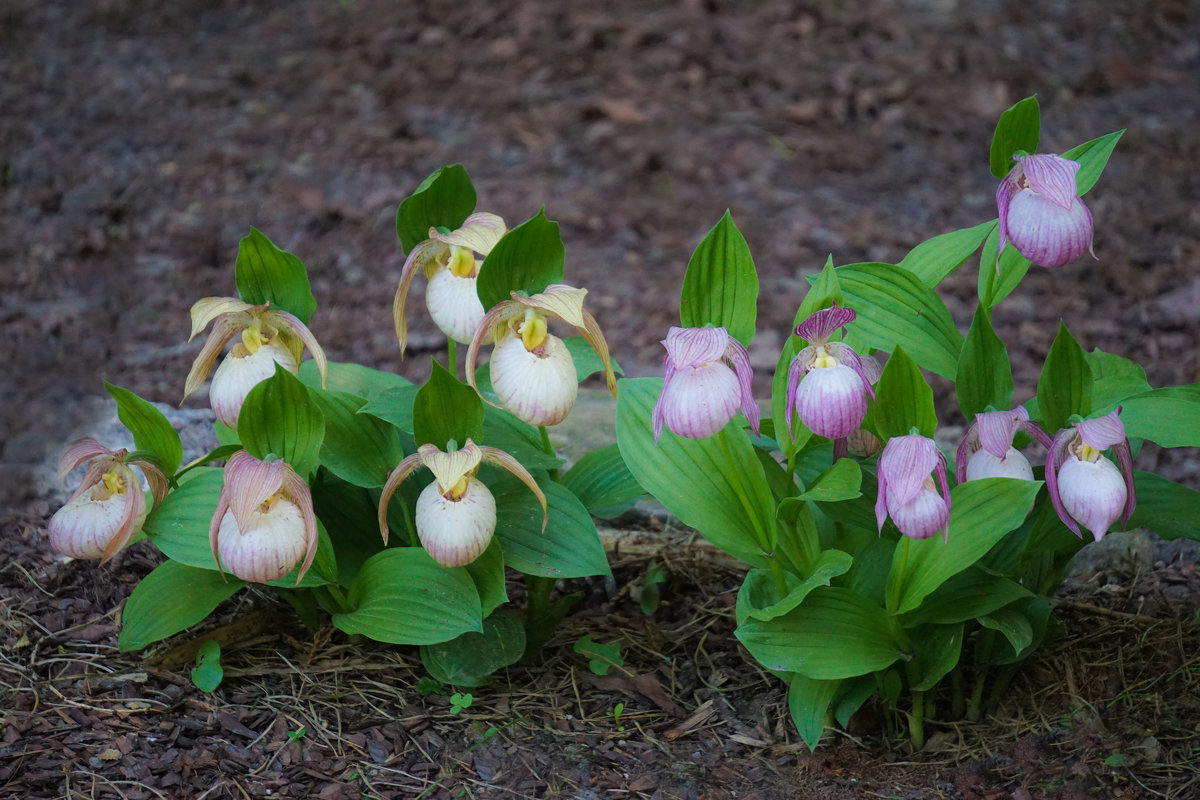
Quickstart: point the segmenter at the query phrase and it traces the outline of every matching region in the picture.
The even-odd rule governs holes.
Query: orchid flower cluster
[[[1122,132],[1100,137],[1060,154],[1040,154],[1037,103],[1029,97],[1002,115],[991,147],[997,217],[920,243],[898,263],[833,264],[813,274],[760,405],[749,355],[757,327],[758,279],[749,246],[728,212],[699,243],[683,277],[680,324],[665,332],[664,378],[622,378],[583,290],[566,283],[559,227],[541,212],[511,229],[497,214],[477,211],[475,190],[461,165],[437,169],[397,210],[397,234],[407,255],[395,293],[392,322],[402,355],[410,350],[408,298],[421,272],[428,315],[447,338],[446,356],[422,386],[368,366],[330,362],[308,326],[316,305],[303,265],[255,229],[241,242],[234,275],[239,296],[203,298],[192,307],[192,337],[212,328],[184,383],[185,396],[208,386],[219,447],[183,465],[180,438],[156,407],[123,388],[108,385],[137,448],[131,453],[85,439],[67,447],[59,477],[86,463],[82,484],[47,525],[52,546],[70,557],[108,559],[141,536],[168,558],[136,588],[124,609],[120,648],[137,649],[198,623],[235,590],[256,583],[290,603],[303,621],[390,643],[416,645],[433,677],[458,686],[482,685],[494,671],[536,654],[579,595],[555,595],[557,579],[611,574],[593,518],[617,515],[650,493],[684,523],[749,566],[736,602],[737,636],[753,657],[787,683],[792,719],[809,747],[875,696],[891,731],[922,747],[925,719],[934,713],[978,717],[1002,693],[1013,668],[1056,632],[1052,597],[1084,543],[1141,524],[1168,538],[1199,536],[1200,492],[1133,467],[1144,441],[1163,447],[1200,446],[1200,385],[1152,388],[1142,367],[1117,354],[1085,350],[1062,324],[1035,386],[1015,386],[1006,348],[991,324],[992,313],[1034,265],[1062,270],[1093,249],[1094,221],[1082,198],[1096,183]],[[581,380],[599,374],[616,398],[616,444],[594,450],[565,471],[547,432],[571,413]],[[964,337],[935,287],[978,253],[979,305]],[[507,607],[509,570],[524,575],[528,595],[523,620]],[[927,373],[954,382],[957,409],[936,408]],[[957,442],[938,414],[967,423]]]

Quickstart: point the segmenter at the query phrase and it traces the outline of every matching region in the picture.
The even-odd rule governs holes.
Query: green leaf
[[[874,675],[866,675],[854,678],[843,680],[833,701],[834,717],[843,728],[848,726],[851,718],[877,690],[877,683]]]
[[[589,634],[578,638],[573,647],[573,651],[585,655],[589,660],[589,668],[594,674],[602,676],[607,675],[611,666],[624,667],[624,662],[620,654],[620,645],[616,643],[610,644],[604,644],[593,641]]]
[[[430,443],[445,451],[448,442],[455,441],[460,449],[470,439],[480,442],[483,432],[484,404],[477,393],[467,385],[459,381],[435,360],[432,360],[432,371],[429,379],[416,395],[413,407],[414,437],[418,445]]]
[[[270,303],[272,307],[289,312],[307,324],[316,306],[306,270],[300,260],[290,253],[280,249],[258,230],[252,227],[250,234],[241,240],[236,260],[236,283],[240,297],[245,302],[256,305]]]
[[[359,408],[358,413],[375,417],[384,420],[400,430],[410,434],[414,433],[414,406],[420,386],[410,385],[409,386],[380,391],[373,394],[364,406]]]
[[[985,628],[995,630],[1003,634],[1014,651],[1018,653],[1027,648],[1032,643],[1034,632],[1031,622],[1024,613],[1020,603],[998,609],[993,613],[979,618],[979,624]]]
[[[699,328],[708,325],[722,327],[748,348],[755,333],[757,299],[759,284],[752,256],[746,241],[727,210],[722,218],[708,233],[692,253],[683,282],[680,306],[680,319],[683,327]]]
[[[339,572],[339,583],[350,585],[364,562],[383,548],[377,520],[377,502],[370,491],[341,480],[327,470],[321,470],[311,487],[315,514],[329,533],[333,545]],[[393,497],[391,511],[400,514],[398,499],[408,486],[407,481]],[[407,533],[402,524],[392,527],[392,536]],[[407,541],[401,536],[401,543]]]
[[[1092,403],[1093,415],[1103,415],[1113,410],[1126,398],[1150,391],[1152,387],[1147,380],[1144,368],[1128,359],[1096,349],[1085,355],[1093,376]]]
[[[1005,639],[992,641],[990,647],[983,647],[984,638],[977,639],[975,662],[981,665],[1005,665],[1021,661],[1036,649],[1059,626],[1051,617],[1054,602],[1048,597],[1035,595],[1015,603],[979,621],[986,627],[999,631],[1005,635]],[[1016,643],[1025,643],[1024,647],[1014,648],[1014,639]]]
[[[912,428],[917,428],[923,436],[932,437],[937,427],[937,421],[932,392],[919,367],[898,344],[886,365],[875,387],[875,401],[873,412],[876,431],[884,440],[909,434]]]
[[[216,509],[223,480],[223,468],[199,467],[189,473],[189,479],[167,495],[148,515],[142,528],[152,543],[172,560],[200,569],[216,570],[217,566],[209,540],[209,528]]]
[[[857,462],[849,458],[841,458],[817,477],[799,497],[800,500],[830,502],[857,498],[861,496],[862,471]]]
[[[811,592],[800,606],[787,614],[768,621],[750,619],[736,631],[736,635],[754,657],[768,669],[798,673],[814,679],[827,680],[852,677],[883,669],[897,660],[902,653],[891,634],[887,612],[847,589],[834,587],[821,587]]]
[[[272,454],[281,458],[294,468],[301,477],[308,477],[316,467],[325,433],[325,421],[321,411],[310,397],[308,389],[284,367],[277,363],[274,376],[255,385],[247,395],[238,417],[238,436],[247,452],[262,461]]]
[[[1018,150],[1031,154],[1036,152],[1040,135],[1040,110],[1036,97],[1031,96],[1020,101],[1008,109],[1001,115],[994,132],[990,153],[990,170],[994,177],[1002,179],[1010,172],[1013,166],[1013,156]]]
[[[661,378],[621,379],[619,386],[616,424],[618,445],[623,459],[638,482],[685,524],[694,528],[714,545],[736,557],[757,566],[766,566],[758,532],[774,533],[774,501],[762,468],[744,431],[735,420],[716,436],[701,440],[682,438],[665,429],[656,446],[653,436],[651,413],[661,389]],[[731,464],[722,445],[722,437],[727,444]],[[743,504],[742,495],[747,499],[749,509]]]
[[[857,312],[857,320],[848,327],[847,342],[861,353],[871,347],[890,352],[900,343],[921,367],[948,378],[955,376],[963,341],[946,306],[936,293],[909,270],[894,265],[878,263],[844,265],[836,270],[846,304]]]
[[[547,219],[543,208],[538,214],[509,231],[497,244],[483,262],[477,277],[477,292],[485,309],[490,309],[500,302],[510,300],[512,291],[522,291],[530,295],[541,292],[549,285],[562,282],[565,254],[558,223]]]
[[[963,348],[955,380],[955,390],[960,410],[968,423],[990,405],[999,410],[1008,410],[1011,406],[1014,387],[1011,368],[1006,348],[992,328],[989,311],[981,304],[977,308]]]
[[[489,617],[496,608],[508,600],[506,589],[504,556],[502,547],[497,539],[493,538],[489,545],[481,555],[465,567],[474,582],[480,598],[483,616]],[[522,636],[522,650],[525,644]]]
[[[600,357],[588,342],[581,336],[569,336],[562,339],[568,350],[575,365],[577,377],[580,383],[592,375],[604,372],[604,364]],[[610,355],[610,363],[615,373],[619,375],[624,375],[623,369]],[[490,386],[490,373],[488,385]]]
[[[1060,321],[1060,329],[1048,353],[1037,386],[1038,407],[1043,427],[1050,435],[1066,426],[1068,418],[1075,413],[1087,418],[1091,411],[1092,374],[1083,350]]]
[[[118,650],[122,652],[138,650],[198,623],[210,614],[218,605],[245,585],[243,581],[229,576],[223,577],[215,571],[191,567],[171,560],[160,565],[142,580],[130,595],[122,613],[122,629],[118,639]]]
[[[1134,471],[1137,504],[1129,522],[1128,528],[1145,527],[1167,540],[1182,539],[1200,540],[1200,492],[1148,472]]]
[[[843,683],[839,680],[817,680],[798,674],[792,674],[789,679],[788,704],[790,714],[802,739],[811,751],[815,750],[823,734],[829,707],[838,688]]]
[[[299,378],[309,388],[340,392],[371,400],[388,395],[392,391],[411,391],[414,395],[419,387],[400,376],[354,363],[334,362],[327,362],[327,383],[322,388],[320,376],[313,360],[307,360],[301,364]]]
[[[548,470],[560,468],[562,460],[544,450],[538,429],[519,419],[507,411],[487,404],[484,408],[483,433],[483,443],[507,452],[523,464],[527,469],[534,470],[544,469]]]
[[[928,287],[935,287],[976,252],[997,224],[996,219],[973,227],[958,230],[936,236],[919,244],[902,259],[898,265],[913,272]]]
[[[970,567],[948,579],[937,589],[926,597],[919,607],[903,616],[904,627],[915,627],[927,623],[952,624],[969,620],[988,614],[1012,602],[1031,596],[1030,591],[1011,579],[989,573],[977,567]]]
[[[997,272],[998,230],[993,230],[986,240],[981,254],[978,281],[978,296],[982,305],[992,308],[1008,296],[1019,284],[1031,267],[1031,263],[1010,242],[1005,248],[999,259],[999,268]]]
[[[220,659],[221,648],[219,643],[215,640],[210,639],[203,643],[197,655],[196,664],[191,671],[191,676],[193,684],[202,691],[210,693],[216,691],[223,679],[224,674]]]
[[[523,654],[526,642],[524,626],[515,613],[507,609],[501,609],[484,620],[482,632],[470,631],[446,642],[422,646],[420,652],[421,660],[432,676],[444,684],[463,687],[481,686],[489,682],[492,673],[517,662]]]
[[[370,415],[358,413],[365,403],[360,397],[340,392],[310,389],[310,394],[325,419],[325,434],[320,453],[320,462],[337,476],[357,486],[368,487],[382,486],[391,470],[403,459],[404,453],[397,428],[386,422]]]
[[[770,570],[755,569],[748,572],[739,591],[735,617],[739,625],[750,619],[768,621],[788,613],[800,605],[810,593],[820,587],[829,586],[832,580],[846,573],[854,562],[850,555],[839,550],[826,550],[821,553],[808,578],[802,581],[794,575],[785,575],[790,592],[781,600]]]
[[[542,528],[543,514],[541,506],[528,488],[513,476],[486,482],[496,500],[497,516],[496,536],[500,541],[506,564],[526,574],[557,578],[580,577],[611,574],[604,549],[590,515],[574,494],[559,483],[546,479],[537,482],[548,500],[549,517],[544,532]]]
[[[1149,439],[1162,447],[1200,447],[1200,383],[1156,389],[1126,398],[1121,401],[1122,409],[1120,416],[1129,438]]]
[[[418,244],[428,238],[428,232],[430,227],[441,227],[451,230],[458,229],[475,208],[477,199],[475,190],[465,168],[458,164],[451,164],[439,168],[426,178],[410,196],[400,203],[396,216],[396,231],[405,252],[409,253]]]
[[[179,435],[164,415],[154,405],[128,390],[105,381],[104,386],[117,405],[119,420],[132,433],[136,449],[152,453],[159,462],[165,474],[169,477],[178,470],[182,459],[182,446]]]
[[[646,494],[621,457],[618,446],[614,443],[588,452],[561,477],[561,484],[572,491],[593,515],[602,518],[617,516]]]
[[[988,478],[957,485],[951,491],[952,508],[947,542],[938,537],[921,540],[904,539],[896,547],[888,580],[888,597],[897,599],[893,613],[901,614],[919,607],[924,599],[948,579],[975,563],[1007,533],[1021,525],[1031,508],[1042,483],[1009,478]]]
[[[448,641],[468,631],[483,631],[480,600],[470,575],[464,568],[451,568],[439,565],[420,547],[387,548],[365,561],[350,589],[348,599],[353,612],[333,614],[333,624],[348,634],[363,634],[379,642],[422,645]]]
[[[912,691],[927,691],[935,687],[939,681],[957,665],[962,652],[964,627],[962,623],[947,625],[927,625],[910,632],[910,639],[915,645],[911,683]]]
[[[1079,145],[1060,155],[1065,158],[1077,161],[1081,166],[1076,175],[1077,190],[1079,195],[1083,196],[1095,185],[1103,171],[1117,143],[1126,129],[1122,129]]]

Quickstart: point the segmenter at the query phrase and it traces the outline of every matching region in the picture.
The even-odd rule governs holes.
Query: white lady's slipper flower
[[[1027,410],[1019,406],[1009,411],[992,411],[978,413],[958,447],[956,458],[956,479],[959,484],[983,478],[1002,477],[1033,480],[1032,468],[1027,458],[1012,446],[1014,436],[1019,429],[1027,432],[1049,449],[1051,440],[1036,422],[1031,421]]]
[[[795,333],[810,343],[790,363],[788,375],[786,413],[790,435],[793,428],[793,412],[813,433],[835,441],[835,453],[846,453],[846,439],[865,419],[868,407],[867,394],[874,398],[874,392],[858,354],[845,343],[828,341],[833,333],[856,319],[856,311],[834,305],[813,314],[797,326]]]
[[[145,460],[135,459],[126,464],[127,450],[114,451],[107,449],[89,436],[69,444],[59,459],[57,481],[61,479],[82,463],[90,462],[80,485],[64,505],[52,517],[47,526],[51,545],[60,553],[75,558],[101,558],[104,563],[128,543],[141,528],[147,515],[147,508],[139,477],[128,464],[136,464],[147,478],[156,504],[167,494],[168,485],[167,478],[157,467]]]
[[[709,437],[723,429],[740,409],[757,434],[759,427],[759,409],[752,393],[752,370],[745,347],[723,327],[685,328],[672,326],[662,343],[666,350],[664,385],[652,413],[654,438],[657,443],[665,426],[678,436],[697,439]]]
[[[1100,541],[1111,525],[1120,517],[1127,523],[1136,505],[1136,499],[1131,452],[1118,409],[1102,417],[1082,421],[1057,433],[1046,457],[1046,482],[1052,504],[1063,523],[1078,536],[1082,537],[1077,522],[1092,533],[1096,541]],[[1103,455],[1103,450],[1112,448],[1121,469]]]
[[[475,380],[475,363],[480,346],[490,337],[495,343],[489,366],[492,385],[502,407],[529,424],[541,426],[557,424],[567,416],[575,404],[578,388],[576,368],[565,343],[548,331],[547,317],[557,318],[575,327],[600,356],[605,368],[606,384],[615,397],[616,381],[610,361],[607,343],[594,317],[582,307],[587,290],[554,283],[541,293],[527,297],[513,291],[512,300],[499,303],[486,314],[471,340],[465,363],[467,382],[479,393]]]
[[[416,245],[408,255],[394,299],[393,312],[395,331],[403,358],[407,343],[406,298],[418,269],[423,272],[427,280],[426,301],[431,317],[440,330],[451,340],[461,343],[468,343],[486,313],[476,291],[477,278],[483,259],[476,259],[476,252],[485,258],[507,230],[503,219],[493,213],[480,212],[470,215],[458,230],[444,234],[431,226],[429,238]]]
[[[319,534],[310,491],[306,482],[284,461],[262,461],[241,450],[233,454],[226,464],[223,484],[216,509],[210,524],[210,543],[219,569],[246,581],[264,583],[284,577],[300,564],[297,585],[312,564],[318,546]]]
[[[514,457],[499,449],[477,445],[469,438],[461,449],[445,453],[432,444],[421,444],[417,453],[407,457],[391,472],[383,488],[379,503],[378,520],[384,543],[388,540],[387,508],[393,494],[400,484],[422,465],[429,468],[436,478],[419,495],[415,511],[417,533],[422,545],[433,559],[444,566],[455,567],[471,563],[486,550],[492,538],[497,521],[495,500],[489,489],[475,477],[483,460],[496,465],[513,474],[533,492],[543,508],[543,530],[546,523],[548,511],[546,498],[531,475]]]
[[[274,375],[277,363],[293,374],[297,373],[305,348],[310,351],[320,373],[323,386],[326,379],[326,359],[322,349],[308,328],[295,316],[285,311],[270,308],[269,304],[251,305],[235,298],[209,297],[199,301],[191,307],[192,330],[189,341],[213,321],[214,326],[200,353],[194,361],[185,383],[184,398],[202,385],[227,342],[236,337],[241,338],[217,369],[210,387],[210,403],[217,418],[228,427],[236,429],[239,414],[246,397],[254,386]]]
[[[1052,268],[1070,263],[1092,248],[1093,234],[1093,221],[1091,213],[1077,193],[1076,174],[1080,168],[1080,163],[1053,154],[1014,157],[1017,163],[999,185],[996,192],[999,220],[997,263],[1007,243],[1011,242],[1021,254],[1037,265]]]
[[[947,538],[951,504],[947,477],[946,460],[931,438],[918,435],[904,435],[890,438],[877,461],[878,493],[875,511],[879,531],[888,515],[902,534],[913,539],[926,539],[943,530]],[[942,491],[939,495],[933,479],[935,474]]]

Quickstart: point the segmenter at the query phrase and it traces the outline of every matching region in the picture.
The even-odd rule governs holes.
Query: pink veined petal
[[[921,491],[925,480],[939,463],[939,454],[933,440],[919,435],[907,435],[890,438],[878,460],[877,474],[885,479],[889,487],[889,506],[905,505]]]
[[[789,365],[785,414],[786,414],[789,435],[794,441],[793,423],[796,400],[799,382],[808,368],[806,361],[802,361],[802,356],[812,348],[807,348],[796,356]]]
[[[948,542],[949,525],[949,521],[952,510],[952,503],[950,491],[948,484],[947,468],[948,464],[944,455],[939,449],[937,452],[938,461],[935,471],[946,511],[946,521],[943,528],[942,527],[944,542]]]
[[[861,375],[869,386],[872,387],[876,384],[880,378],[882,373],[882,368],[876,358],[870,355],[858,355],[861,367]],[[872,397],[874,397],[872,388]]]
[[[386,480],[381,492],[378,507],[378,522],[383,542],[386,546],[389,536],[389,530],[387,522],[387,511],[391,498],[401,483],[423,464],[419,453],[410,455],[401,461],[391,472]]]
[[[667,358],[678,367],[698,367],[708,362],[713,362],[723,358],[728,354],[731,338],[724,327],[697,328],[687,328],[672,326],[669,330],[667,337],[661,342],[666,350]]]
[[[881,533],[883,525],[888,515],[887,506],[887,498],[889,487],[886,474],[880,469],[877,473],[877,498],[875,506],[875,514],[877,521],[877,528],[879,533]]]
[[[326,387],[327,371],[327,360],[322,348],[311,331],[301,320],[291,313],[276,309],[267,313],[280,319],[291,331],[294,335],[298,337],[312,356],[321,377],[322,389]]]
[[[160,469],[150,462],[142,459],[137,459],[129,462],[140,467],[150,486],[152,496],[156,505],[162,502],[169,490],[169,481]]]
[[[1075,431],[1071,427],[1059,431],[1054,438],[1046,456],[1044,473],[1048,492],[1052,506],[1062,522],[1081,539],[1082,535],[1075,521],[1067,511],[1063,503],[1058,482],[1058,472],[1064,460],[1066,446],[1075,435]]]
[[[479,212],[469,215],[460,228],[448,234],[442,234],[432,227],[429,232],[429,238],[450,245],[467,248],[486,257],[507,231],[504,220],[497,215],[486,212]]]
[[[735,337],[729,336],[725,354],[737,377],[740,391],[740,410],[747,419],[755,433],[759,434],[760,424],[760,410],[754,398],[752,385],[753,375],[748,353],[745,347]]]
[[[209,536],[212,553],[220,574],[224,575],[223,569],[218,552],[218,535],[222,520],[230,508],[229,497],[230,488],[227,475],[226,480],[223,484],[220,491],[217,505],[210,522]]]
[[[860,376],[848,365],[839,363],[828,367],[815,367],[809,370],[800,381],[795,396],[795,411],[800,420],[814,433],[832,440],[844,438],[860,427],[868,411],[868,404],[864,389],[865,384]]]
[[[296,585],[299,585],[304,576],[311,566],[319,545],[319,531],[313,505],[311,491],[308,485],[290,466],[286,466],[281,487],[284,495],[299,508],[304,525],[306,550],[304,559],[297,574]]]
[[[123,467],[123,476],[126,482],[124,511],[117,534],[110,540],[101,557],[101,565],[109,560],[130,541],[140,528],[140,521],[144,518],[146,511],[145,497],[142,491],[140,482],[135,474],[127,467]]]
[[[668,353],[664,358],[665,368],[665,374],[659,396],[652,410],[652,422],[654,441],[656,445],[659,441],[665,422],[665,416],[664,399],[667,395],[667,391],[670,384],[677,372],[675,365]]]
[[[1125,429],[1118,416],[1121,409],[1117,409],[1099,418],[1080,421],[1075,427],[1085,444],[1102,451],[1107,449],[1127,440]]]
[[[851,347],[841,342],[828,342],[825,346],[826,351],[840,363],[850,367],[862,379],[864,391],[874,400],[874,394],[873,383],[868,377],[867,371],[863,366],[864,359]],[[873,359],[868,359],[871,361],[877,364]]]
[[[1124,523],[1128,524],[1129,519],[1136,507],[1136,492],[1131,451],[1128,441],[1122,441],[1112,446],[1113,451],[1117,458],[1118,464],[1127,490],[1126,499],[1122,512],[1122,518]]]
[[[217,320],[203,347],[193,363],[185,381],[184,398],[196,391],[203,384],[226,344],[243,329],[250,324],[248,315],[225,315]]]
[[[513,301],[504,301],[497,304],[485,314],[469,345],[465,359],[465,372],[468,385],[486,402],[498,408],[502,406],[484,397],[478,388],[475,377],[475,366],[479,349],[491,332],[493,327],[498,325],[506,316],[511,314],[515,309],[519,309],[519,305]],[[495,342],[497,346],[501,341],[501,337],[496,337]]]
[[[1017,424],[1016,415],[1011,411],[995,411],[991,412],[981,412],[976,415],[975,422],[977,433],[981,447],[999,459],[1003,458],[1012,444]]]
[[[956,451],[955,469],[956,483],[961,484],[967,481],[967,467],[968,461],[972,454],[971,441],[973,436],[977,436],[977,423],[973,421],[960,441]]]
[[[507,452],[490,446],[479,446],[483,460],[496,465],[508,471],[524,483],[537,498],[543,510],[543,516],[542,531],[544,532],[548,519],[548,508],[547,499],[533,477],[519,461]],[[468,438],[468,444],[473,445],[472,441]]]
[[[190,311],[192,326],[189,342],[212,321],[217,318],[224,315],[235,315],[245,324],[249,324],[249,316],[248,312],[256,307],[237,298],[219,297],[208,297],[200,300],[193,304]]]
[[[839,307],[835,303],[832,307],[820,310],[811,315],[796,327],[795,334],[812,344],[818,344],[825,343],[836,330],[856,320],[856,313],[853,309]]]
[[[1063,158],[1055,153],[1016,157],[1022,168],[1029,187],[1063,209],[1069,209],[1078,196],[1076,181],[1076,175],[1081,165],[1075,161]]]
[[[1052,446],[1052,440],[1037,422],[1028,419],[1028,412],[1022,407],[1018,407],[1020,411],[1025,412],[1025,418],[1018,423],[1020,428],[1048,449]]]
[[[88,464],[81,483],[69,497],[68,502],[91,490],[101,479],[105,472],[112,466],[118,462],[112,458],[103,458],[94,460]]]
[[[405,311],[406,299],[417,271],[423,271],[429,262],[433,261],[447,247],[443,243],[428,239],[417,244],[407,256],[393,302],[393,317],[395,333],[400,347],[402,359],[405,353],[407,342],[407,323]]]
[[[81,464],[102,455],[114,457],[115,453],[102,445],[95,439],[91,437],[85,437],[69,443],[60,456],[57,469],[56,481],[61,481],[64,477]]]
[[[998,210],[998,243],[996,268],[999,272],[999,257],[1008,243],[1008,233],[1007,222],[1009,210],[1012,199],[1020,189],[1021,164],[1017,164],[997,187],[995,196]]]
[[[229,504],[239,528],[244,531],[250,529],[252,521],[251,515],[267,500],[282,488],[286,464],[282,461],[267,462],[258,460],[242,449],[231,456],[225,468],[225,476],[226,484],[229,488]]]

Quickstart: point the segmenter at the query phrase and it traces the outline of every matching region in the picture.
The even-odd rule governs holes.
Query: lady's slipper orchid
[[[946,460],[931,438],[915,435],[895,436],[888,441],[879,457],[877,466],[878,494],[875,510],[879,531],[889,514],[902,535],[914,539],[926,539],[943,530],[947,538],[951,504],[947,478]],[[939,495],[933,479],[935,473],[941,490]]]
[[[869,458],[882,450],[883,444],[875,434],[860,426],[846,436],[846,443],[849,454],[861,458]],[[872,355],[860,356],[860,364],[868,385],[873,388],[880,378],[883,371],[878,362]]]
[[[444,234],[431,227],[428,238],[415,246],[406,259],[393,304],[394,325],[402,357],[407,345],[406,299],[417,270],[422,271],[427,279],[426,302],[433,321],[448,338],[460,343],[468,343],[486,313],[476,292],[476,280],[484,259],[476,259],[475,252],[486,257],[506,232],[504,220],[495,214],[481,212],[470,215],[459,229]]]
[[[465,363],[467,382],[478,392],[475,380],[475,363],[480,347],[489,336],[495,343],[489,366],[492,385],[502,407],[529,424],[541,426],[560,423],[574,406],[578,390],[577,372],[569,351],[561,339],[548,332],[547,317],[557,318],[575,327],[595,350],[604,364],[606,384],[615,397],[616,381],[610,361],[608,346],[595,318],[582,307],[587,290],[555,284],[528,298],[513,291],[512,300],[499,303],[486,314],[471,340]]]
[[[1021,254],[1037,265],[1050,268],[1062,266],[1075,260],[1092,247],[1093,235],[1093,220],[1089,210],[1078,195],[1075,176],[1080,168],[1080,163],[1053,154],[1014,157],[1017,163],[999,185],[996,192],[999,220],[997,263],[1007,243],[1011,242]]]
[[[322,349],[306,325],[289,312],[270,308],[269,304],[251,305],[235,298],[209,297],[199,301],[191,307],[192,330],[189,341],[213,321],[214,326],[202,350],[193,363],[185,383],[184,398],[201,387],[227,342],[237,336],[241,338],[217,369],[209,391],[211,405],[216,416],[226,426],[236,429],[241,406],[252,388],[275,374],[276,362],[295,375],[306,347],[311,352],[324,384],[326,377],[326,359]]]
[[[1127,523],[1136,505],[1136,499],[1131,452],[1118,409],[1102,417],[1083,421],[1057,432],[1046,458],[1046,480],[1052,504],[1063,523],[1078,536],[1082,536],[1077,521],[1092,533],[1096,541],[1100,540],[1119,516]],[[1110,446],[1117,458],[1120,469],[1102,454]]]
[[[210,526],[210,543],[220,571],[226,570],[242,580],[264,583],[284,577],[300,563],[297,585],[311,565],[317,550],[319,535],[309,485],[284,461],[260,461],[242,449],[230,457],[225,468],[225,479]]]
[[[126,463],[128,452],[123,449],[113,452],[89,437],[70,443],[59,458],[57,480],[61,480],[76,467],[88,462],[83,481],[64,505],[52,517],[47,525],[51,546],[60,553],[77,559],[100,558],[105,562],[126,545],[141,528],[148,513],[140,479],[129,464],[136,464],[146,477],[156,504],[166,495],[168,488],[167,478],[154,464],[141,459],[134,459]]]
[[[543,509],[543,530],[546,523],[548,511],[546,498],[528,471],[511,455],[499,449],[477,445],[469,438],[464,447],[453,452],[443,452],[432,444],[421,444],[417,453],[407,457],[391,472],[383,488],[379,503],[378,520],[384,543],[388,541],[387,507],[397,487],[418,468],[425,465],[436,477],[418,497],[415,513],[417,533],[424,548],[433,559],[444,566],[455,567],[471,563],[486,550],[492,538],[497,521],[495,499],[489,490],[476,476],[482,462],[486,461],[507,470],[524,483],[535,494]]]
[[[1051,440],[1036,422],[1031,421],[1027,410],[1019,406],[1009,411],[991,411],[978,413],[958,447],[956,458],[956,479],[958,483],[984,478],[1001,477],[1033,480],[1033,472],[1027,458],[1012,446],[1014,436],[1019,429],[1027,432],[1049,449]]]
[[[701,328],[671,327],[663,344],[666,350],[665,363],[666,370],[660,396],[654,407],[652,416],[655,442],[660,438],[664,425],[677,435],[690,438],[706,438],[720,431],[740,409],[757,434],[759,427],[759,408],[752,394],[752,372],[748,354],[744,346],[723,327]]]
[[[868,406],[867,395],[874,397],[874,392],[859,356],[851,347],[841,342],[829,342],[833,332],[856,320],[856,311],[834,305],[813,314],[797,326],[795,333],[810,343],[795,356],[789,367],[786,411],[789,433],[793,430],[793,411],[813,433],[835,441],[835,452],[846,453],[846,437],[858,428],[865,418]]]

